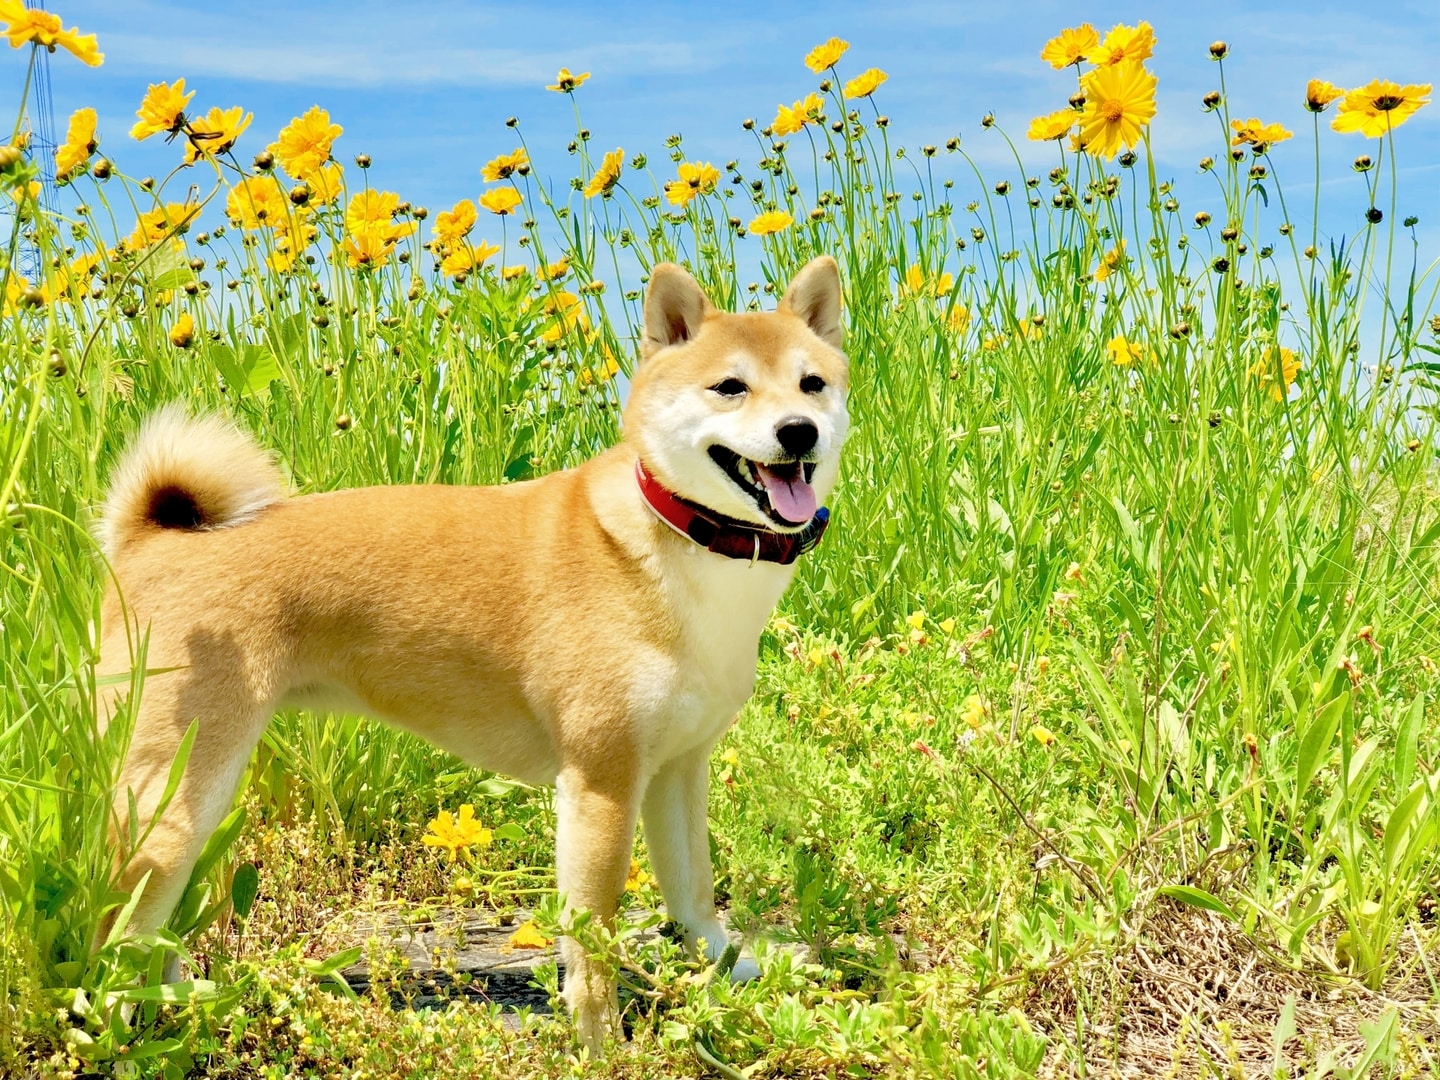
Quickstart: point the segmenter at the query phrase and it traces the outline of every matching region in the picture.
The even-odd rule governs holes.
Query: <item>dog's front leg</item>
[[[557,881],[567,914],[586,909],[607,928],[614,928],[617,904],[624,889],[633,847],[637,810],[637,785],[631,776],[601,776],[577,768],[563,770],[557,779]],[[567,937],[560,943],[566,971],[563,995],[571,1011],[581,1043],[596,1057],[601,1053],[607,1032],[620,1034],[616,984],[603,965],[591,960],[582,945]]]
[[[682,927],[686,942],[694,955],[702,955],[714,962],[728,946],[728,936],[716,913],[707,824],[709,745],[681,755],[662,767],[650,781],[643,802],[643,821],[648,852],[666,903],[668,916]],[[754,973],[747,968],[736,971],[739,977]]]

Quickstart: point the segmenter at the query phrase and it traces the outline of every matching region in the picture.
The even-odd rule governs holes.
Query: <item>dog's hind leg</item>
[[[177,651],[152,640],[147,666],[155,673],[147,676],[137,705],[129,747],[116,790],[113,821],[117,846],[117,887],[128,892],[149,876],[126,930],[134,934],[152,931],[163,925],[178,903],[203,846],[231,808],[242,773],[269,716],[270,703],[256,691],[254,673],[247,670],[237,646],[198,634]],[[174,760],[193,721],[196,733],[178,785],[167,805],[161,806]],[[122,641],[117,650],[102,649],[102,671],[122,670],[127,662]]]
[[[605,927],[614,928],[616,909],[627,878],[638,808],[638,785],[630,775],[597,776],[576,768],[566,768],[557,779],[557,879],[566,914],[586,909]],[[591,958],[580,944],[567,937],[560,943],[566,971],[563,995],[571,1011],[581,1043],[598,1057],[607,1033],[620,1034],[615,980],[606,963]]]

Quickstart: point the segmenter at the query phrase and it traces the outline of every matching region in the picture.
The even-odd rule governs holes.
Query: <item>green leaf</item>
[[[322,960],[306,960],[303,965],[310,974],[317,977],[323,977],[333,975],[342,969],[358,962],[363,954],[363,947],[355,946],[332,955]]]
[[[1292,795],[1292,811],[1298,812],[1299,803],[1322,764],[1329,751],[1342,716],[1349,703],[1349,694],[1341,694],[1319,708],[1300,738],[1300,746],[1296,764],[1295,785]]]
[[[1382,844],[1384,875],[1387,880],[1393,878],[1402,860],[1408,864],[1409,849],[1406,841],[1410,839],[1412,826],[1424,807],[1429,791],[1428,779],[1420,779],[1393,810],[1385,827]]]
[[[209,980],[191,980],[183,982],[150,985],[112,992],[107,995],[110,1002],[180,1004],[190,1001],[202,1001],[214,999],[218,994],[218,984]]]
[[[237,917],[243,920],[248,918],[258,893],[259,877],[254,863],[246,862],[236,868],[231,887],[231,902]]]
[[[1223,915],[1232,922],[1239,923],[1240,919],[1233,909],[1209,892],[1193,886],[1183,885],[1168,885],[1157,890],[1158,894],[1177,900],[1190,906],[1214,912]]]
[[[515,822],[507,822],[497,827],[493,832],[493,838],[497,840],[520,841],[525,839],[526,834],[523,828]]]
[[[1418,736],[1424,713],[1424,694],[1417,694],[1400,725],[1396,735],[1393,765],[1393,772],[1396,791],[1409,791],[1417,757]]]

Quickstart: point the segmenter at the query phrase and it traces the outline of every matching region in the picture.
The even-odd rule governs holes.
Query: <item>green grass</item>
[[[67,302],[6,275],[0,379],[0,1070],[62,1075],[694,1075],[719,1060],[766,1075],[1004,1076],[1128,1065],[1223,1076],[1263,1059],[1265,1074],[1432,1075],[1438,794],[1435,787],[1440,505],[1433,437],[1437,281],[1392,199],[1404,130],[1381,139],[1366,179],[1384,220],[1316,252],[1319,174],[1281,189],[1266,155],[1229,154],[1223,96],[1205,205],[1181,206],[1144,146],[1116,161],[1056,149],[1056,171],[938,181],[935,159],[964,150],[894,147],[872,100],[842,102],[838,82],[826,92],[825,119],[784,140],[756,133],[756,156],[679,208],[664,198],[672,164],[634,154],[608,197],[581,195],[601,156],[577,130],[575,179],[515,173],[522,209],[476,229],[508,247],[463,278],[438,275],[424,243],[436,216],[402,208],[382,265],[350,266],[344,207],[368,179],[351,165],[340,202],[280,213],[316,237],[290,271],[273,269],[277,216],[250,230],[221,222],[243,168],[227,154],[148,187],[112,164],[73,179],[83,211],[51,216],[25,203],[7,250],[35,242],[48,265],[95,253],[99,274]],[[114,456],[148,411],[172,399],[234,415],[280,454],[302,492],[373,483],[500,483],[575,464],[618,438],[619,371],[630,371],[645,268],[682,258],[723,306],[757,306],[817,253],[836,254],[845,277],[854,423],[829,536],[805,566],[764,641],[760,689],[713,766],[712,825],[721,890],[733,924],[805,941],[815,966],[777,957],[755,984],[709,985],[661,945],[637,958],[633,1051],[602,1065],[577,1064],[566,1027],[528,1021],[518,1034],[478,1005],[419,1015],[327,992],[330,919],[346,907],[546,907],[554,833],[549,796],[487,777],[404,735],[348,717],[281,715],[257,752],[232,819],[166,935],[89,949],[103,914],[126,901],[111,890],[107,819],[126,724],[96,736],[93,630],[105,568],[87,531]],[[1139,957],[1203,931],[1297,995],[1220,1020],[1137,1014]],[[469,801],[498,838],[454,867],[420,843],[434,813]],[[117,250],[133,219],[208,181],[201,218]],[[178,949],[205,978],[162,992],[145,978]],[[778,207],[796,220],[773,237],[742,235],[754,214]],[[1325,1037],[1313,1001],[1359,1025]],[[8,187],[34,175],[23,156],[3,174]],[[182,347],[170,335],[183,312],[196,326]],[[1281,393],[1281,348],[1301,362]]]

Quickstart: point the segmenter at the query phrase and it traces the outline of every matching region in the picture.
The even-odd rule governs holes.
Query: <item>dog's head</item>
[[[659,264],[651,273],[644,313],[643,361],[635,374],[624,419],[626,435],[656,478],[681,497],[731,518],[782,532],[803,529],[836,482],[841,445],[847,433],[848,362],[842,351],[841,292],[836,261],[820,256],[798,271],[775,312],[733,314],[716,311],[692,275],[674,264]]]

